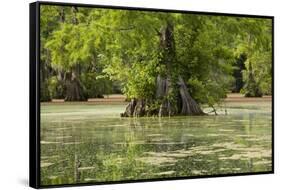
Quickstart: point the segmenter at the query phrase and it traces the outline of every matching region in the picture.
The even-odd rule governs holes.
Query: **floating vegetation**
[[[97,179],[89,178],[85,178],[84,181],[87,182],[95,181]]]
[[[58,155],[51,155],[49,156],[41,156],[41,160],[48,159],[53,159],[61,157]]]
[[[66,142],[61,144],[65,145],[77,145],[83,143],[81,142]]]
[[[72,136],[56,136],[55,139],[67,139],[72,138]]]
[[[191,170],[192,174],[198,175],[208,172],[205,170],[192,170],[192,172]]]
[[[245,159],[258,158],[271,157],[271,150],[260,149],[254,148],[249,148],[245,149],[245,152],[243,151],[239,153],[233,154],[232,156],[228,157],[221,157],[218,159],[223,160],[232,160]]]
[[[271,116],[259,110],[251,110],[251,118],[247,109],[237,108],[232,108],[233,115],[218,116],[160,118],[120,118],[118,114],[124,110],[125,105],[100,106],[96,107],[91,105],[83,106],[77,106],[68,105],[67,109],[77,109],[77,113],[84,113],[83,109],[87,109],[87,114],[82,117],[73,113],[62,115],[58,118],[48,112],[42,117],[41,140],[41,170],[42,184],[54,183],[58,184],[84,182],[112,181],[128,179],[143,179],[176,176],[188,176],[233,173],[245,173],[271,170]],[[59,105],[50,108],[57,113],[63,110],[64,105]],[[44,105],[44,110],[48,110],[50,106]],[[264,105],[259,109],[265,109]],[[101,109],[103,114],[99,114]]]
[[[240,168],[223,168],[223,167],[219,169],[222,171],[240,171],[242,169]]]
[[[164,171],[166,172],[161,172],[154,174],[157,175],[161,176],[164,175],[171,175],[177,172],[173,171]]]
[[[161,165],[167,163],[174,163],[178,161],[174,158],[166,157],[139,157],[141,158],[136,158],[137,161],[140,161],[147,164],[154,165]]]
[[[93,166],[89,166],[87,167],[79,167],[78,170],[81,171],[88,170],[92,170],[96,168]]]
[[[59,177],[57,176],[50,176],[47,178],[52,179],[57,179]]]
[[[163,134],[148,134],[147,137],[156,137],[163,136]]]
[[[61,142],[57,142],[45,141],[40,141],[40,144],[43,144],[41,145],[46,144],[61,144]]]
[[[54,163],[42,162],[40,163],[40,167],[45,168],[43,167],[48,167],[54,165]]]
[[[243,144],[239,144],[232,142],[226,142],[222,143],[217,143],[210,145],[214,147],[219,147],[231,150],[243,150],[247,147]]]
[[[217,131],[224,132],[234,132],[236,130],[228,129],[220,129]]]
[[[270,160],[259,160],[261,161],[257,161],[252,164],[254,165],[271,165],[272,163],[272,161]]]
[[[223,134],[207,134],[207,136],[212,137],[217,137]]]

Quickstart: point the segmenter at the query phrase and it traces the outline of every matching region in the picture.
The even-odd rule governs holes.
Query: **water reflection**
[[[184,117],[158,118],[120,118],[119,114],[124,109],[124,105],[96,106],[83,105],[79,106],[68,105],[52,106],[43,106],[41,118],[41,181],[43,185],[54,184],[68,184],[72,183],[134,179],[147,179],[163,177],[173,177],[252,172],[271,171],[271,108],[269,103],[257,105],[247,105],[243,107],[236,105],[229,105],[228,115]]]

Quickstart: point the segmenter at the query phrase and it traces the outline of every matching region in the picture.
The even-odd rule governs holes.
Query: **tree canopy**
[[[272,24],[271,19],[206,15],[129,10],[124,10],[93,8],[51,6],[43,5],[41,9],[40,23],[41,27],[41,86],[45,89],[41,89],[41,95],[42,101],[52,98],[65,98],[69,100],[84,100],[88,97],[96,97],[116,91],[116,86],[130,99],[153,100],[153,102],[145,105],[149,107],[157,106],[157,78],[166,77],[170,86],[178,85],[179,75],[186,85],[191,96],[199,104],[205,104],[212,107],[229,93],[235,82],[233,72],[238,69],[237,61],[242,54],[245,58],[243,63],[246,67],[242,71],[244,85],[240,92],[247,95],[256,96],[264,94],[271,94],[272,38]],[[164,95],[171,101],[178,96],[174,88],[170,88],[170,92]],[[171,37],[170,41],[163,39]],[[160,43],[169,43],[164,45]]]

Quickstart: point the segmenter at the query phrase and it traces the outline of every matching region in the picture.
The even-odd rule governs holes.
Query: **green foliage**
[[[49,78],[48,86],[52,98],[60,96],[57,91],[63,92],[55,79],[58,72],[77,72],[79,80],[85,88],[88,97],[95,97],[112,92],[113,84],[119,83],[123,93],[129,98],[148,99],[155,99],[156,77],[160,74],[165,74],[167,70],[166,66],[160,62],[164,55],[159,49],[160,45],[159,35],[161,30],[168,23],[172,24],[174,29],[173,33],[175,42],[175,54],[172,62],[172,80],[177,80],[178,76],[182,76],[195,100],[199,103],[213,106],[221,100],[231,88],[233,81],[232,74],[235,67],[236,58],[243,53],[247,57],[245,74],[243,76],[243,82],[249,83],[249,62],[252,62],[252,73],[260,90],[264,94],[271,94],[271,43],[271,20],[267,19],[213,16],[186,14],[104,9],[78,8],[77,12],[73,12],[72,7],[43,6],[41,13],[41,61],[45,63],[45,72],[52,70],[45,76]],[[171,91],[171,100],[177,95]],[[244,93],[249,86],[245,85]]]
[[[48,89],[47,91],[48,87],[48,84],[45,82],[41,82],[40,87],[40,102],[45,102],[50,101],[51,98]]]
[[[233,52],[231,48],[234,38],[233,34],[228,32],[225,27],[224,22],[226,22],[225,18],[217,17],[209,18],[205,16],[191,16],[183,15],[180,24],[176,29],[177,59],[179,63],[179,72],[186,80],[192,96],[197,102],[211,106],[218,102],[223,98],[225,98],[230,86],[232,79],[231,74],[233,70],[232,63],[235,61]]]
[[[226,75],[224,75],[226,76],[221,78],[223,79],[214,80],[210,80],[205,83],[195,78],[188,79],[188,83],[190,88],[190,92],[192,96],[196,101],[201,103],[202,104],[206,104],[211,107],[212,107],[217,103],[219,103],[221,99],[225,98],[229,88],[229,86],[231,83],[232,78]]]
[[[95,98],[99,98],[103,97],[104,94],[110,94],[112,91],[112,82],[109,80],[105,78],[98,78],[97,80],[95,73],[83,73],[81,76],[81,81],[83,84],[85,88],[86,94],[87,92],[87,97]]]
[[[267,95],[272,93],[272,89],[271,85],[272,81],[272,68],[271,59],[272,61],[271,51],[267,51],[263,52],[256,52],[252,57],[252,72],[257,84],[258,84],[258,87],[262,94],[267,94]],[[248,72],[245,73],[244,78],[245,82],[246,81],[250,79],[246,77],[249,72],[249,70],[248,68]]]
[[[86,28],[82,25],[62,24],[59,30],[55,31],[52,36],[46,44],[46,48],[47,48],[51,51],[52,59],[51,63],[54,68],[62,70],[69,71],[77,65],[82,63],[87,64],[92,54],[87,46],[88,44],[85,38]]]
[[[243,78],[244,82],[246,83],[242,91],[246,96],[262,96],[262,94],[271,94],[272,92],[271,84],[272,78],[272,67],[271,69],[272,61],[272,34],[272,27],[270,19],[240,19],[239,22],[241,32],[237,41],[237,53],[245,53],[247,56],[246,67],[247,71],[244,71]]]
[[[58,76],[53,76],[49,78],[48,83],[48,90],[50,93],[51,98],[53,99],[57,99],[64,98],[64,92],[65,90],[63,86],[62,81],[59,81],[57,77]]]
[[[254,76],[251,62],[249,62],[249,66],[248,70],[244,72],[244,78],[246,78],[245,81],[246,79],[245,85],[243,89],[243,93],[245,94],[245,97],[261,97],[262,95],[262,93],[260,89],[259,85]]]
[[[232,76],[233,74],[234,80],[232,87],[233,86],[231,90],[233,92],[240,92],[244,85],[243,76],[242,74],[245,69],[245,62],[247,58],[245,54],[241,53],[236,59],[234,64],[233,65],[234,70]]]

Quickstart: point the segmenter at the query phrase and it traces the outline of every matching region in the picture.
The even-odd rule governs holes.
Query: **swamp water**
[[[227,115],[224,115],[224,110],[219,111],[221,115],[215,116],[197,116],[162,118],[120,118],[120,113],[124,111],[126,105],[73,105],[69,104],[47,105],[41,104],[41,185],[84,183],[125,180],[150,179],[159,178],[241,173],[271,171],[271,149],[272,129],[271,102],[245,103],[228,103]]]

